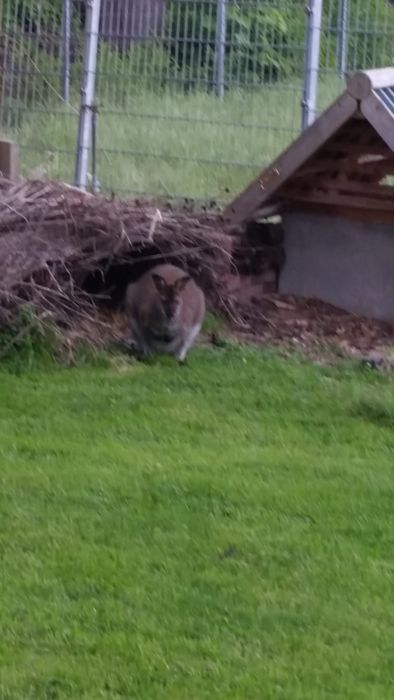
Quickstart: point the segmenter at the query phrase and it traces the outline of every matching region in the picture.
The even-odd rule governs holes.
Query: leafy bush
[[[62,0],[5,0],[1,5],[0,13],[1,19],[1,26],[6,31],[11,31],[15,26],[15,21],[20,29],[32,32],[35,32],[42,28],[58,25],[60,27],[62,8]]]
[[[271,82],[279,79],[283,79],[294,73],[299,73],[302,67],[304,58],[304,44],[303,40],[305,23],[304,8],[300,5],[292,8],[288,5],[283,5],[280,10],[262,3],[256,3],[256,8],[244,10],[239,3],[230,8],[228,15],[229,26],[227,30],[227,40],[230,46],[230,57],[228,61],[228,71],[230,82],[235,76],[245,76],[245,82],[261,82],[267,80]],[[231,52],[233,57],[231,61]]]
[[[301,2],[294,11],[294,4],[289,2],[282,5],[280,9],[264,2],[247,3],[246,8],[240,3],[232,2],[227,9],[225,61],[225,81],[228,86],[235,83],[260,83],[265,80],[275,80],[282,79],[299,70],[302,64],[304,47],[303,40],[305,20],[304,8]],[[214,78],[216,25],[217,21],[216,5],[202,1],[201,3],[171,3],[167,15],[169,38],[167,44],[167,49],[184,77],[190,84],[212,84]]]
[[[109,43],[101,41],[99,60],[99,93],[114,104],[123,104],[143,87],[157,91],[170,84],[183,90],[197,88],[211,90],[215,79],[217,4],[214,0],[167,0],[165,37],[134,43],[128,51],[121,53]],[[0,34],[0,90],[5,99],[1,106],[3,123],[16,126],[21,118],[20,105],[44,104],[61,91],[61,61],[62,45],[61,32],[62,0],[7,0],[0,3],[0,18],[2,30]],[[254,85],[278,82],[302,76],[304,60],[306,19],[303,0],[252,0],[244,1],[228,0],[225,42],[225,83],[227,87]],[[349,0],[347,42],[348,68],[353,69],[391,64],[394,35],[394,7],[386,0]],[[321,39],[321,68],[331,71],[336,69],[340,10],[340,0],[323,3],[323,29]],[[83,41],[84,0],[73,0],[73,18],[72,45],[73,67],[72,84],[75,94],[78,89]]]
[[[63,43],[61,31],[62,11],[62,0],[7,0],[0,3],[0,21],[2,30],[0,36],[0,91],[2,99],[0,106],[0,123],[7,128],[21,127],[28,114],[27,107],[37,105],[49,107],[58,106],[62,91],[62,63]],[[78,97],[83,41],[81,34],[80,15],[75,11],[73,17],[71,49],[72,56],[71,75],[72,96]]]
[[[285,0],[278,5],[267,0],[257,0],[245,3],[229,0],[227,13],[226,34],[225,83],[229,86],[236,84],[260,84],[267,81],[273,82],[302,74],[305,50],[306,22],[303,2],[292,2]],[[169,4],[167,12],[168,35],[167,48],[185,81],[192,85],[212,85],[214,78],[217,4],[208,2],[192,3],[176,1]],[[347,42],[348,65],[351,70],[368,67],[388,65],[392,64],[392,47],[394,39],[394,8],[385,0],[371,0],[364,2],[349,0]],[[323,4],[323,29],[321,37],[321,65],[327,69],[335,69],[337,64],[337,47],[340,19],[340,0]]]
[[[392,65],[393,55],[394,29],[394,8],[388,0],[370,0],[363,2],[359,0],[349,0],[348,9],[346,40],[347,56],[347,70],[352,71],[362,69]],[[323,28],[321,40],[321,66],[330,69],[336,68],[337,62],[337,42],[340,26],[340,0],[335,0],[331,3],[324,3]]]
[[[127,51],[121,54],[109,44],[101,43],[99,51],[97,67],[97,102],[108,108],[112,105],[125,108],[135,96],[147,90],[157,93],[170,82],[177,84],[178,70],[168,53],[154,41],[138,42]]]

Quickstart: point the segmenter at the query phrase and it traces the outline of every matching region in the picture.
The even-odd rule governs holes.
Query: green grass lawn
[[[393,697],[394,601],[394,512],[393,508],[394,404],[393,379],[353,367],[324,368],[280,358],[268,352],[232,348],[221,350],[198,349],[191,353],[189,367],[179,368],[170,362],[38,370],[18,375],[0,371],[1,561],[0,630],[1,700],[115,700],[122,698],[141,700],[306,700],[339,699],[388,700]]]
[[[245,186],[261,169],[275,158],[300,132],[302,86],[300,80],[290,84],[264,85],[253,91],[231,90],[221,102],[211,94],[198,92],[188,94],[158,94],[151,90],[143,90],[119,104],[113,101],[118,95],[105,94],[99,99],[100,107],[97,136],[97,172],[103,191],[124,194],[143,193],[166,196],[185,196],[194,198],[227,200]],[[4,131],[20,144],[22,169],[25,176],[73,181],[78,117],[78,100],[68,107],[55,100],[48,105],[36,105],[27,111],[15,112],[20,120],[20,128],[9,128]],[[342,90],[340,81],[332,80],[319,87],[324,106]]]

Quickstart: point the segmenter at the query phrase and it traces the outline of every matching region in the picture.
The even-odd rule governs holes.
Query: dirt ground
[[[266,272],[279,274],[283,256],[281,230],[277,224],[255,224],[244,229],[228,231],[219,213],[189,211],[187,207],[179,210],[145,201],[115,199],[83,193],[62,183],[23,181],[13,182],[0,178],[0,306],[6,322],[22,304],[30,303],[39,315],[48,315],[62,327],[69,328],[66,339],[72,349],[73,341],[83,338],[98,346],[124,340],[127,335],[126,319],[120,311],[114,311],[123,298],[126,284],[157,261],[172,262],[186,269],[198,280],[205,292],[210,310],[226,317],[226,322],[209,322],[200,341],[221,344],[227,341],[276,346],[286,353],[296,350],[313,359],[360,358],[380,366],[394,363],[394,325],[358,317],[318,301],[298,299],[270,292],[278,285],[267,286]],[[105,297],[111,300],[112,310],[97,309]]]
[[[334,363],[346,358],[360,361],[374,368],[394,369],[394,325],[358,317],[319,301],[297,299],[293,297],[271,293],[264,295],[263,299],[252,300],[247,304],[235,306],[236,318],[232,323],[210,315],[206,330],[200,335],[199,344],[211,344],[220,346],[230,342],[242,343],[257,346],[275,346],[283,355],[297,352],[315,362],[324,363]],[[89,339],[98,347],[108,346],[114,343],[123,343],[128,337],[126,317],[122,311],[100,310],[96,323],[87,322],[82,323],[68,332],[68,338],[71,343],[80,338]]]

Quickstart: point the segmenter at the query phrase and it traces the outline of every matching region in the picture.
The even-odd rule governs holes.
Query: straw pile
[[[170,260],[188,269],[202,284],[212,306],[229,311],[224,288],[231,264],[231,237],[223,232],[218,217],[206,214],[199,216],[158,209],[153,205],[137,201],[113,200],[84,193],[65,184],[28,181],[14,183],[0,178],[0,312],[6,320],[21,304],[30,303],[38,313],[50,313],[55,321],[68,325],[77,316],[93,315],[97,307],[98,297],[87,291],[86,282],[93,273],[101,275],[103,282],[102,296],[105,292],[105,278],[108,270],[116,266],[129,264],[131,276],[133,265],[150,264],[154,261]]]
[[[104,324],[115,334],[113,304],[103,310],[105,299],[114,301],[113,287],[118,292],[117,300],[122,300],[126,284],[155,262],[168,260],[188,270],[204,289],[210,309],[224,313],[232,322],[235,333],[247,340],[306,350],[334,345],[347,355],[376,349],[393,347],[394,325],[357,317],[317,301],[296,299],[263,291],[263,285],[256,297],[244,298],[250,283],[268,265],[276,265],[282,254],[281,247],[257,243],[244,232],[226,232],[219,215],[174,211],[168,206],[159,210],[153,203],[112,199],[83,193],[65,184],[28,181],[13,183],[0,178],[0,324],[8,323],[22,304],[29,303],[37,315],[51,318],[69,331],[88,327],[88,338],[93,339],[95,328],[102,337]],[[112,322],[103,324],[108,310]],[[234,280],[238,286],[238,292],[234,292]],[[95,285],[89,283],[94,277]]]

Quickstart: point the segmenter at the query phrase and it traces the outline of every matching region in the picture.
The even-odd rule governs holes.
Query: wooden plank
[[[394,211],[388,211],[365,209],[361,209],[340,205],[333,205],[329,204],[308,202],[307,206],[301,202],[291,201],[283,211],[293,211],[314,212],[340,218],[365,222],[384,223],[394,223]]]
[[[382,175],[394,172],[394,156],[375,158],[368,160],[369,154],[363,154],[365,158],[365,162],[360,162],[352,156],[342,156],[336,159],[322,158],[312,159],[296,173],[294,174],[293,178],[298,180],[312,175],[325,174],[333,171],[347,175],[363,177],[363,176],[374,177],[382,173]]]
[[[391,201],[394,205],[394,187],[387,185],[381,185],[370,183],[351,182],[344,180],[346,181],[339,181],[328,186],[329,191],[334,189],[341,193],[354,193],[366,198],[374,198]],[[325,183],[319,183],[319,186],[324,187]]]
[[[358,162],[358,157],[351,155],[343,155],[338,158],[313,157],[292,176],[292,181],[295,181],[296,185],[303,183],[307,184],[311,178],[314,178],[314,182],[323,186],[324,184],[334,186],[337,181],[333,179],[346,177],[348,181],[364,183],[370,182],[375,183],[387,175],[394,175],[394,157],[389,149],[386,146],[386,153],[374,155],[370,154],[362,154],[363,162]]]
[[[356,173],[348,172],[344,178],[343,176],[334,174],[331,178],[329,172],[326,178],[319,174],[315,175],[311,181],[311,175],[303,179],[300,178],[293,182],[298,188],[302,187],[304,188],[313,184],[314,188],[318,188],[326,186],[327,181],[331,183],[331,188],[337,189],[341,189],[339,183],[343,182],[345,178],[347,182],[366,188],[370,185],[377,185],[385,177],[386,173],[379,172],[361,173]],[[287,186],[293,191],[292,185],[293,181]],[[286,186],[284,191],[288,191]]]
[[[387,185],[381,185],[368,182],[356,182],[338,178],[333,180],[327,179],[322,179],[310,189],[311,193],[315,192],[347,194],[359,196],[369,199],[374,198],[382,200],[386,200],[394,204],[394,187]],[[293,187],[290,182],[287,189],[286,187],[282,193],[285,198],[288,192],[294,194],[298,192],[303,195],[306,194],[305,189],[302,189],[298,186]]]
[[[269,202],[270,198],[284,182],[320,148],[358,109],[358,103],[349,95],[344,93],[305,131],[276,159],[270,167],[262,171],[258,177],[234,200],[227,207],[224,212],[224,216],[227,221],[238,224],[251,218],[256,210],[264,204]]]
[[[364,117],[359,109],[358,109],[353,118],[355,120],[364,120]]]
[[[385,200],[367,199],[365,197],[346,194],[341,194],[337,192],[323,192],[314,190],[307,192],[295,192],[289,191],[283,194],[283,200],[285,201],[309,203],[329,205],[351,207],[362,209],[370,209],[394,212],[394,201]]]
[[[336,160],[332,159],[324,159],[311,162],[311,165],[307,164],[294,174],[292,179],[298,180],[302,178],[306,178],[315,175],[321,174],[326,175],[328,171],[337,171],[342,172],[346,162],[346,158]]]
[[[361,102],[361,109],[364,115],[370,122],[381,137],[392,151],[394,151],[394,120],[393,116],[380,99],[373,93]]]
[[[280,213],[281,207],[280,202],[273,202],[273,203],[259,209],[255,212],[256,218],[264,218],[272,216],[274,216]]]
[[[383,68],[361,71],[356,72],[347,79],[347,89],[350,95],[356,99],[361,100],[366,98],[371,94],[372,90],[380,89],[385,87],[394,86],[394,67],[385,67]]]
[[[353,119],[349,121],[334,135],[330,141],[332,143],[365,143],[372,140],[380,143],[380,137],[372,125],[363,117],[363,121],[355,122]],[[354,126],[358,124],[359,128],[357,130]]]
[[[368,187],[368,183],[375,184],[384,176],[380,173],[364,173],[354,172],[350,170],[347,172],[342,171],[338,172],[327,170],[324,172],[318,172],[313,175],[309,174],[302,177],[297,174],[285,187],[281,192],[280,195],[288,189],[293,191],[293,185],[299,189],[313,186],[313,188],[328,187],[327,183],[331,183],[330,187],[338,189],[340,182],[346,181],[360,184]]]
[[[364,165],[363,164],[363,168],[369,166],[367,173],[371,173],[374,178],[382,178],[386,176],[390,176],[394,175],[394,162],[389,162],[389,158],[387,163],[384,162],[372,164],[372,163]]]
[[[388,155],[392,152],[383,141],[379,144],[378,142],[373,144],[363,143],[348,143],[330,142],[326,144],[322,150],[325,153],[340,153],[346,155],[354,155],[358,156],[369,155]]]
[[[0,171],[4,177],[11,179],[16,179],[18,176],[18,145],[13,141],[1,139],[0,142]]]
[[[327,179],[327,176],[333,183],[336,182],[336,178],[340,179],[341,176],[345,176],[349,181],[364,182],[376,182],[388,175],[394,174],[394,165],[390,168],[371,168],[367,170],[359,170],[350,167],[336,170],[333,168],[327,168],[323,171],[319,170],[303,173],[298,173],[293,177],[294,183],[308,183],[309,179],[314,177],[314,183],[318,183],[320,185],[322,178]]]
[[[366,131],[370,131],[374,133],[368,122],[364,117],[355,119],[354,115],[352,115],[351,119],[346,122],[340,129],[338,132],[338,138],[345,136],[347,139],[349,135],[355,137],[362,137]]]

